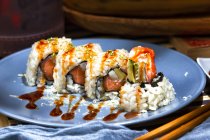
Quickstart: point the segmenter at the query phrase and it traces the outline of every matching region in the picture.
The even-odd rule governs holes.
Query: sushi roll
[[[167,105],[175,98],[175,91],[172,85],[166,77],[161,73],[156,73],[155,57],[155,53],[152,49],[140,46],[139,46],[132,48],[129,54],[129,59],[127,65],[127,81],[124,86],[122,86],[120,92],[119,90],[120,96],[120,100],[119,107],[124,110],[130,112],[132,111],[137,112],[147,112],[147,110],[157,110],[159,107]]]
[[[90,43],[85,45],[74,47],[73,47],[67,51],[60,51],[57,56],[56,61],[56,63],[53,76],[54,78],[54,84],[53,84],[56,91],[56,92],[60,93],[64,92],[77,93],[84,93],[84,86],[88,81],[85,80],[87,75],[86,70],[87,65],[93,65],[92,60],[96,57],[102,52],[101,45],[97,44]]]
[[[151,83],[147,83],[143,84],[137,83],[131,84],[133,83],[128,82],[121,88],[120,93],[120,102],[119,107],[123,110],[127,111],[128,112],[141,112],[143,113],[149,111],[147,110],[152,110],[152,111],[156,110],[161,107],[170,104],[170,102],[174,100],[175,98],[175,91],[172,84],[169,81],[162,73],[158,73],[155,78],[152,79]]]
[[[105,52],[102,53],[93,59],[92,63],[87,64],[86,74],[87,76],[86,78],[85,89],[87,96],[88,97],[92,99],[105,100],[109,99],[113,97],[118,96],[118,93],[120,89],[124,84],[126,80],[126,74],[128,53],[126,50],[122,49],[119,49],[115,50],[109,50]]]
[[[41,86],[45,85],[46,81],[53,81],[53,71],[55,64],[55,62],[56,54],[61,50],[65,51],[72,47],[71,39],[66,38],[62,37],[64,38],[50,38],[46,40],[43,39],[34,43],[32,46],[32,49],[29,55],[27,63],[26,76],[25,74],[27,84],[30,86],[36,86],[34,85]]]

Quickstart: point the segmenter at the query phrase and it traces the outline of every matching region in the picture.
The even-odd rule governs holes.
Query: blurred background
[[[143,41],[161,44],[167,47],[175,49],[193,58],[200,57],[210,57],[210,0],[169,0],[165,1],[161,0],[91,0],[39,0],[34,1],[28,0],[0,0],[0,58],[1,58],[19,50],[30,47],[33,42],[51,37],[60,37],[65,36],[73,39],[80,38],[101,37],[133,39]]]

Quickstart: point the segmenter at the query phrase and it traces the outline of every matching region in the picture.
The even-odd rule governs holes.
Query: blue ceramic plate
[[[206,78],[203,72],[199,66],[193,60],[186,56],[180,53],[173,50],[162,47],[152,44],[129,40],[111,39],[102,39],[99,38],[95,39],[85,39],[75,40],[72,42],[76,45],[80,45],[91,42],[100,43],[104,50],[111,49],[119,49],[123,48],[129,51],[133,47],[139,45],[146,46],[154,49],[156,53],[156,64],[158,72],[163,72],[173,85],[175,89],[176,93],[176,98],[170,105],[161,108],[156,111],[146,113],[135,118],[131,119],[125,119],[122,112],[114,121],[108,123],[120,124],[125,125],[135,125],[148,122],[152,122],[152,120],[159,118],[176,111],[182,108],[187,105],[199,96],[204,87],[206,82]],[[4,114],[8,116],[19,120],[42,125],[58,127],[65,127],[72,126],[83,123],[88,122],[83,119],[84,114],[88,112],[85,106],[81,106],[79,110],[76,113],[76,117],[72,120],[68,121],[64,121],[59,117],[51,117],[48,113],[55,107],[51,106],[41,106],[41,104],[45,103],[45,100],[40,100],[36,103],[39,109],[37,110],[29,110],[25,108],[27,101],[18,99],[11,96],[12,95],[18,96],[24,93],[30,92],[35,90],[35,87],[29,87],[24,85],[21,78],[16,75],[21,73],[25,73],[27,59],[30,49],[27,49],[13,54],[5,58],[0,61],[0,113]],[[101,120],[102,117],[108,114],[110,110],[102,109],[98,114],[95,120]],[[64,106],[60,109],[65,110],[68,108]]]

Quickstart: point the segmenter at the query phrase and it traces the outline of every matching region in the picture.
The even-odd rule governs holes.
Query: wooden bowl
[[[68,20],[84,28],[94,32],[101,33],[117,35],[134,36],[160,36],[181,35],[205,35],[210,34],[210,16],[192,17],[170,18],[149,18],[145,19],[139,18],[135,18],[107,16],[101,16],[90,14],[83,13],[76,10],[70,9],[69,8],[64,6],[63,9],[65,13],[67,20]]]
[[[64,0],[64,5],[68,8],[76,10],[80,12],[92,14],[97,15],[120,16],[129,16],[134,17],[134,16],[147,18],[150,17],[155,17],[153,18],[161,17],[178,16],[188,15],[203,14],[210,13],[210,1],[208,0],[84,0]]]

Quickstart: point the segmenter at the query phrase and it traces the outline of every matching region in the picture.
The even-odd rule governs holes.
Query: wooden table
[[[180,110],[172,114],[166,116],[162,118],[157,119],[157,121],[153,121],[152,123],[134,127],[130,127],[133,129],[141,130],[142,129],[146,129],[151,130],[176,118],[183,115],[184,114],[191,111],[192,110],[209,102],[210,102],[210,80],[207,80],[207,82],[205,88],[197,99],[187,106]],[[162,45],[166,47],[174,49],[172,45],[170,43],[170,37],[147,37],[137,38],[139,37],[134,38],[117,36],[113,36],[101,34],[98,34],[94,33],[81,29],[78,27],[74,25],[70,26],[67,26],[65,37],[70,37],[74,39],[78,38],[97,37],[106,37],[122,38],[138,40],[144,42],[144,41]],[[4,127],[12,125],[23,124],[28,124],[8,117],[2,114],[0,114],[0,127]],[[193,81],[191,82],[195,82],[197,81]]]

